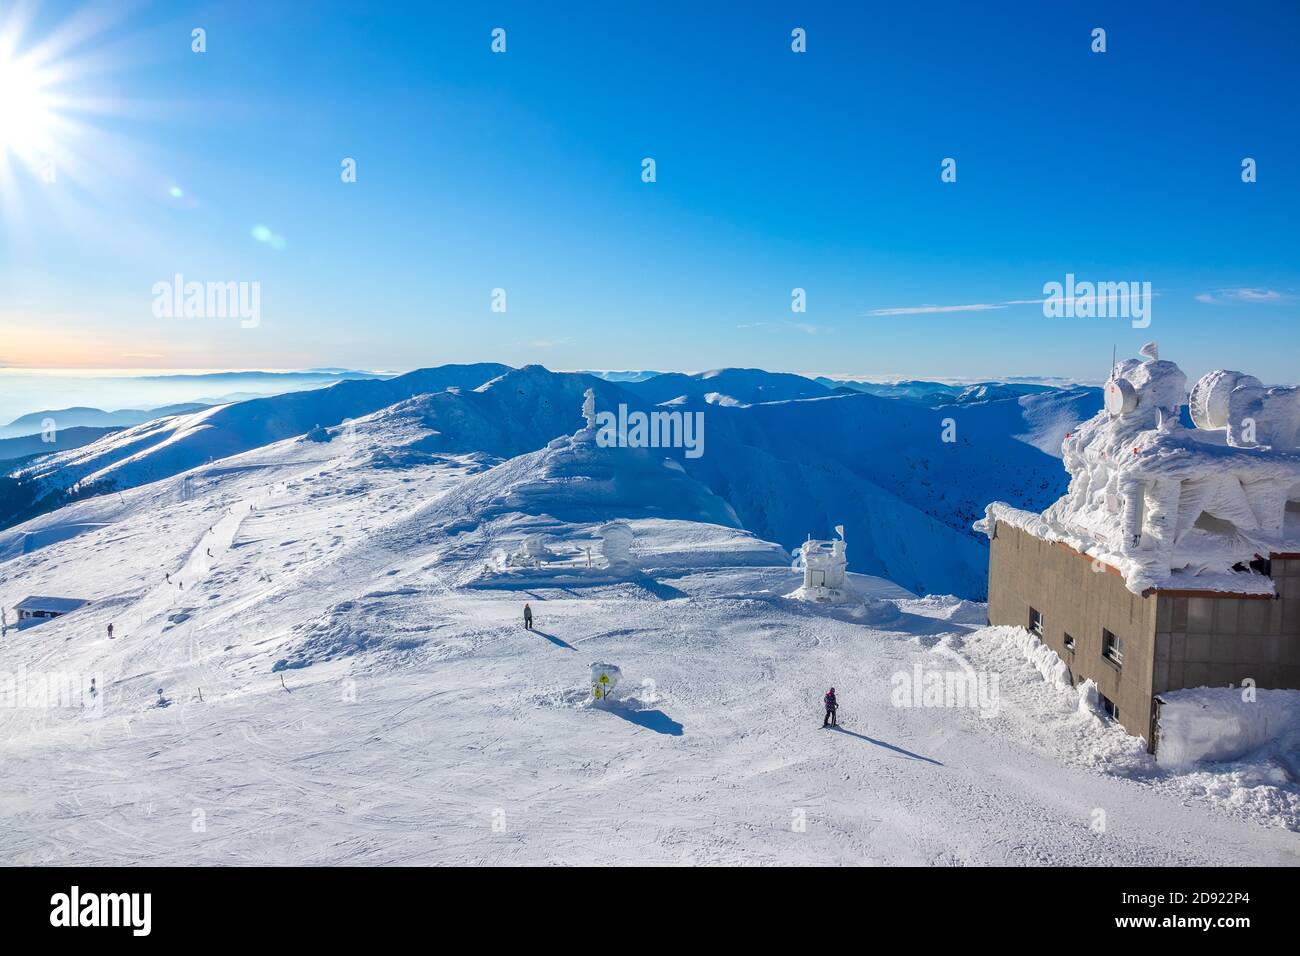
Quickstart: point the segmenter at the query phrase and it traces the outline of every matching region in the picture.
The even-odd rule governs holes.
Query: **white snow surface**
[[[1279,760],[1287,761],[1290,754],[1300,755],[1300,690],[1280,689],[1207,688],[1199,687],[1161,693],[1158,759],[1161,766],[1188,767],[1200,761],[1221,763],[1237,760],[1265,747],[1278,744]]]
[[[108,864],[1253,864],[1300,864],[1295,782],[1200,764],[1188,775],[1157,768],[1134,738],[1077,705],[1077,692],[1049,684],[1006,628],[982,628],[983,605],[937,594],[919,597],[881,578],[850,574],[855,592],[895,609],[889,620],[781,598],[799,584],[784,550],[735,526],[730,508],[651,454],[598,448],[572,437],[503,461],[449,447],[432,419],[380,414],[306,440],[288,439],[142,486],[76,503],[0,535],[0,603],[9,608],[31,593],[91,598],[81,610],[10,636],[0,645],[0,670],[27,676],[55,672],[97,676],[102,708],[0,708],[0,864]],[[1001,705],[992,717],[964,708],[892,706],[891,679],[918,666],[1000,675]],[[637,567],[620,578],[584,574],[582,551],[616,517],[636,531]],[[491,567],[534,533],[570,564],[563,578]],[[624,678],[614,701],[592,706],[589,665],[616,660]],[[821,730],[821,695],[836,686],[842,729]],[[536,630],[522,628],[523,602],[532,603]],[[1092,825],[1099,807],[1110,821],[1102,833]]]

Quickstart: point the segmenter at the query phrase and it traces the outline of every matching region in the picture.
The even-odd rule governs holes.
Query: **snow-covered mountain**
[[[158,419],[113,434],[84,447],[42,458],[17,472],[15,476],[35,483],[50,494],[81,485],[101,486],[104,490],[121,490],[180,473],[203,462],[224,458],[320,427],[331,427],[351,418],[364,416],[413,396],[440,392],[452,387],[473,388],[509,370],[498,364],[456,365],[420,370],[396,378],[348,380],[327,388],[256,399]]]
[[[487,465],[536,451],[581,427],[583,395],[591,388],[598,408],[668,408],[705,413],[705,454],[696,461],[673,449],[661,452],[703,487],[685,497],[713,496],[725,503],[738,526],[791,548],[809,535],[826,537],[836,523],[848,527],[855,543],[852,569],[885,576],[918,593],[949,593],[980,600],[985,592],[987,542],[970,527],[995,497],[1038,510],[1063,493],[1065,476],[1054,456],[1066,431],[1095,412],[1100,400],[1091,390],[1049,391],[940,409],[858,393],[766,400],[770,396],[808,391],[808,379],[753,370],[727,370],[702,376],[666,376],[616,384],[579,373],[554,373],[536,365],[517,370],[497,365],[443,366],[387,380],[345,382],[327,389],[266,398],[167,418],[122,431],[72,451],[53,454],[26,464],[15,473],[32,495],[13,494],[12,516],[36,514],[42,495],[54,506],[76,497],[135,487],[280,440],[345,426],[379,436],[375,452],[398,465],[426,463],[448,455],[470,455]],[[719,402],[716,386],[736,394]]]
[[[763,520],[782,528],[853,506],[850,495],[874,488],[874,503],[848,531],[851,563],[893,544],[950,547],[952,529],[927,531],[901,474],[958,476],[1002,428],[1004,469],[1049,457],[1005,432],[1025,419],[1016,400],[961,409],[956,428],[972,447],[930,448],[924,436],[942,425],[937,413],[863,395],[738,407],[694,403],[707,417],[705,454],[696,460],[598,444],[581,410],[587,387],[599,406],[627,398],[619,386],[533,368],[485,373],[485,381],[404,397],[362,416],[351,402],[293,436],[66,506],[0,533],[0,607],[36,593],[90,601],[66,616],[5,635],[0,658],[28,694],[53,673],[71,695],[68,705],[0,707],[7,798],[0,802],[0,863],[722,863],[1297,864],[1300,792],[1263,761],[1162,771],[1138,742],[1043,678],[1018,635],[982,628],[984,606],[851,572],[855,604],[831,607],[787,599],[801,580],[789,567],[791,541],[752,533],[766,491],[804,501]],[[999,693],[978,708],[900,704],[898,694],[920,673],[998,675]],[[247,410],[176,439],[194,444],[223,427],[283,427]],[[602,557],[610,518],[634,537],[628,565]],[[589,680],[592,661],[617,664],[623,681],[597,704]],[[820,730],[819,697],[832,683],[840,691],[842,730]],[[1088,824],[1095,806],[1125,821],[1100,840]],[[893,450],[904,464],[863,473]],[[536,630],[521,628],[523,602],[531,602]],[[882,533],[910,520],[897,542]],[[792,807],[808,825],[792,831]]]

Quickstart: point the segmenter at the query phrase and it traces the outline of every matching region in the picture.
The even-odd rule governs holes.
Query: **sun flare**
[[[119,28],[131,5],[91,5],[43,16],[38,3],[9,4],[0,0],[0,234],[29,235],[34,224],[79,222],[86,225],[96,209],[115,195],[105,169],[123,163],[130,137],[113,136],[112,122],[120,116],[125,104],[117,97],[114,75],[123,67],[123,45],[134,41]]]
[[[51,136],[56,123],[54,101],[48,90],[50,83],[49,77],[23,61],[0,54],[0,151],[11,152],[27,160],[51,149]]]

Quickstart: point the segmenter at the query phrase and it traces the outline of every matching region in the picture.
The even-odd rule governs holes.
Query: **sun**
[[[109,163],[120,162],[127,138],[114,139],[109,126],[124,105],[117,99],[112,75],[120,69],[122,53],[116,47],[131,38],[116,29],[130,4],[90,5],[45,17],[38,2],[10,3],[0,0],[0,230],[22,235],[37,218],[49,223],[65,223],[87,204],[112,196],[112,186],[100,173]]]
[[[51,78],[24,61],[0,54],[0,152],[10,152],[28,161],[51,150],[53,132],[57,124],[55,101],[49,90]]]

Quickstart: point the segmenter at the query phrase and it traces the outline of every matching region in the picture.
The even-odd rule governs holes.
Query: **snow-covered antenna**
[[[1117,358],[1117,348],[1115,344],[1112,345],[1112,361],[1107,380],[1108,381],[1114,378]]]

